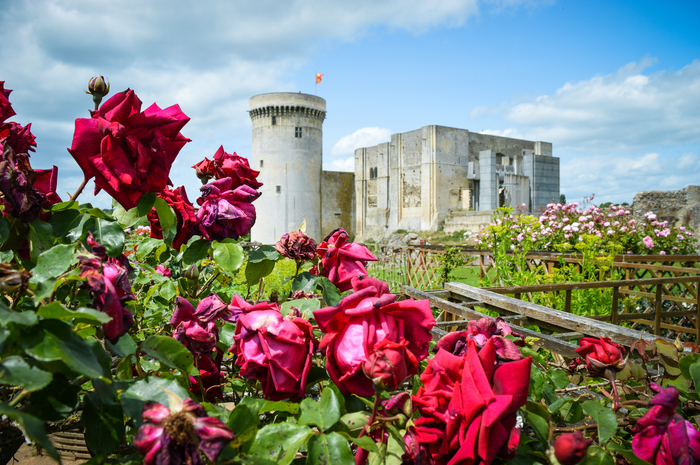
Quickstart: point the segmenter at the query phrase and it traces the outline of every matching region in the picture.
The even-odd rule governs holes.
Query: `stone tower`
[[[251,239],[265,244],[275,244],[283,234],[297,229],[306,220],[306,235],[321,241],[321,216],[322,194],[321,189],[322,167],[322,126],[326,113],[326,101],[320,97],[299,93],[268,93],[251,97],[249,103],[249,114],[253,124],[251,168],[261,171],[258,180],[264,184],[261,189],[262,195],[256,202],[257,219],[251,234]]]

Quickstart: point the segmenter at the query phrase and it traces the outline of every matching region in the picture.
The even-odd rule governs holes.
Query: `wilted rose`
[[[405,339],[401,338],[399,342],[393,342],[389,339],[385,339],[375,346],[374,350],[372,351],[362,365],[362,369],[365,375],[373,382],[375,387],[382,390],[394,390],[405,381],[407,377],[417,374],[418,370],[418,361],[414,355],[407,349],[408,343]]]
[[[321,342],[321,347],[326,349],[326,368],[331,378],[343,393],[352,393],[363,396],[374,395],[373,382],[363,374],[362,367],[380,342],[386,340],[398,343],[403,338],[408,342],[405,351],[410,353],[419,362],[427,357],[429,343],[432,338],[430,332],[436,323],[427,300],[417,301],[411,299],[395,302],[397,296],[390,293],[387,284],[375,278],[362,276],[351,279],[354,293],[342,299],[336,307],[327,307],[314,311],[314,316],[322,332],[326,333]]]
[[[30,167],[27,153],[15,153],[7,143],[3,143],[2,159],[0,161],[0,192],[3,196],[2,203],[5,207],[4,214],[9,214],[25,223],[35,220],[40,214],[47,197],[33,186],[36,179],[36,172]]]
[[[200,207],[196,217],[199,223],[199,232],[208,240],[222,240],[228,238],[238,239],[249,233],[255,222],[256,216],[255,207],[250,203],[259,197],[260,193],[246,185],[242,185],[232,190],[232,178],[225,178],[207,184],[201,188],[202,195],[197,201]]]
[[[231,351],[237,356],[235,364],[241,367],[240,376],[260,380],[264,398],[270,400],[301,399],[306,391],[306,384],[312,361],[311,358],[315,348],[315,340],[311,324],[304,319],[295,317],[288,319],[284,318],[276,304],[262,303],[242,309],[243,313],[239,315],[234,337],[235,341]]]
[[[132,89],[114,95],[97,110],[92,112],[92,118],[76,118],[73,142],[69,151],[84,173],[86,179],[95,178],[96,192],[103,188],[127,210],[136,206],[144,192],[161,192],[170,183],[169,174],[172,165],[181,148],[190,141],[179,132],[189,119],[176,104],[163,110],[155,104],[141,112],[142,103]]]
[[[283,235],[280,240],[276,243],[275,247],[279,254],[287,258],[300,262],[313,260],[316,256],[317,244],[313,239],[305,235],[300,229]]]
[[[460,357],[443,350],[438,351],[421,376],[423,385],[412,400],[422,416],[415,421],[416,441],[425,447],[437,465],[471,463],[490,464],[496,456],[510,457],[517,447],[520,432],[516,427],[516,411],[527,402],[532,357],[506,363],[497,363],[494,340],[490,338],[480,351],[473,340],[469,340],[466,354]]]
[[[597,339],[590,337],[584,337],[579,342],[579,348],[574,351],[585,358],[588,370],[591,376],[596,377],[610,377],[613,373],[621,371],[624,367],[624,362],[623,358],[625,350],[623,346],[613,342],[609,338],[603,337]],[[606,374],[606,370],[610,371]]]
[[[129,270],[124,263],[129,261],[124,256],[117,258],[107,257],[103,246],[95,241],[90,233],[87,240],[92,250],[94,257],[79,257],[80,267],[80,276],[87,278],[86,286],[94,298],[94,304],[95,308],[109,315],[113,319],[103,325],[104,337],[114,344],[129,330],[133,323],[133,316],[124,306],[127,301],[137,299],[132,291],[128,276]]]
[[[227,306],[219,296],[213,293],[198,302],[197,309],[185,298],[178,296],[175,301],[176,307],[170,322],[175,328],[173,337],[184,345],[196,356],[213,352],[218,341],[218,328],[215,321],[220,318],[226,320],[227,315],[226,310]]]
[[[664,388],[652,382],[650,387],[656,394],[649,403],[649,409],[632,429],[635,434],[632,440],[632,449],[637,456],[646,461],[656,465],[690,464],[700,462],[700,432],[689,422],[676,413],[679,393],[675,387]]]
[[[221,363],[224,355],[221,349],[217,347],[216,355],[213,359],[209,354],[201,355],[196,359],[196,368],[198,369],[200,376],[199,380],[190,375],[190,391],[195,395],[200,396],[202,387],[204,388],[206,399],[211,402],[224,398],[223,393],[222,386],[225,382],[225,374],[221,372]]]
[[[580,431],[573,431],[575,432],[561,434],[556,440],[554,446],[554,453],[557,460],[561,465],[575,465],[582,461],[586,454],[588,447],[592,444],[593,440],[586,440],[582,432]]]
[[[211,178],[220,179],[231,178],[233,182],[233,188],[243,185],[247,185],[253,189],[258,189],[264,185],[256,180],[260,172],[250,168],[248,160],[244,157],[240,157],[236,153],[230,154],[225,152],[222,145],[216,153],[212,161],[207,158],[192,167],[196,170],[197,176],[205,183]]]
[[[140,453],[144,455],[143,465],[204,464],[199,452],[200,450],[210,461],[216,461],[226,445],[235,437],[233,431],[217,418],[208,417],[204,408],[199,404],[188,398],[183,400],[173,393],[166,390],[169,400],[169,407],[156,403],[148,403],[144,405],[143,414],[144,423],[139,429],[134,438],[134,444]]]
[[[6,142],[17,153],[23,153],[34,152],[37,145],[35,141],[36,137],[31,132],[31,122],[25,126],[22,126],[14,122],[7,122],[0,125],[0,143]]]
[[[523,357],[516,343],[504,336],[511,335],[522,339],[516,342],[523,346],[525,344],[520,335],[513,333],[509,326],[500,318],[495,318],[485,317],[477,321],[473,320],[468,322],[468,326],[467,330],[458,332],[452,332],[441,338],[433,349],[436,353],[438,349],[443,349],[455,355],[460,356],[467,352],[467,340],[473,340],[479,348],[483,347],[490,339],[494,339],[498,359],[502,361],[511,361],[523,359]]]
[[[181,246],[191,238],[197,225],[197,220],[194,207],[188,198],[184,186],[181,186],[176,189],[165,188],[156,195],[165,200],[175,213],[177,221],[176,226],[177,232],[173,240],[172,247],[179,252]],[[148,219],[151,227],[150,234],[151,238],[163,239],[163,234],[156,208],[154,206],[148,215]]]
[[[338,228],[330,233],[318,247],[317,252],[321,259],[321,276],[327,277],[341,292],[348,290],[352,287],[351,281],[354,277],[367,274],[365,266],[368,261],[377,261],[377,258],[363,245],[356,243],[348,242],[348,234],[343,228]]]

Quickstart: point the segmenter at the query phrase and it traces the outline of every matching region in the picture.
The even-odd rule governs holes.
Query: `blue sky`
[[[205,156],[211,158],[219,146],[247,157],[251,151],[251,124],[246,112],[249,98],[259,93],[285,91],[314,93],[315,72],[325,73],[315,92],[327,101],[328,116],[324,124],[324,168],[352,171],[353,149],[388,141],[391,134],[435,124],[554,143],[554,155],[561,158],[561,190],[571,202],[595,193],[597,201],[631,202],[636,191],[678,189],[700,181],[700,2],[471,0],[421,1],[213,1],[196,3],[179,0],[93,2],[85,0],[4,0],[0,20],[0,80],[5,80],[16,114],[12,121],[31,124],[39,146],[31,161],[35,168],[59,167],[59,194],[75,190],[83,176],[66,150],[71,144],[75,117],[87,117],[92,100],[83,93],[90,77],[101,73],[111,80],[113,92],[132,87],[146,107],[155,101],[163,108],[176,103],[193,119],[181,132],[193,140],[182,151],[170,175],[176,186],[184,184],[193,200],[200,185],[190,167]],[[80,198],[105,207],[111,202],[104,193],[95,198],[89,193]]]

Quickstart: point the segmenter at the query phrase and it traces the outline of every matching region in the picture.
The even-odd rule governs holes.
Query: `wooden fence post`
[[[655,322],[654,335],[660,336],[661,325],[662,315],[662,292],[663,288],[662,284],[656,284],[655,318]]]
[[[564,311],[568,313],[571,313],[571,305],[572,291],[573,290],[569,289],[565,291],[565,307]]]
[[[613,287],[612,302],[611,319],[611,323],[616,324],[618,324],[618,317],[617,319],[618,311],[619,288],[619,286],[615,286],[617,287]]]
[[[696,313],[695,317],[696,335],[696,339],[695,343],[698,344],[700,341],[700,282],[696,282]]]

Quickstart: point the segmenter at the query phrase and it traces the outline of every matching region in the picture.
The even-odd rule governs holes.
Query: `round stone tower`
[[[253,124],[251,167],[261,172],[257,179],[265,185],[261,188],[262,196],[255,202],[257,219],[251,233],[251,239],[265,244],[275,244],[283,234],[296,230],[305,219],[307,235],[320,242],[321,230],[322,125],[326,114],[326,101],[320,97],[299,93],[268,93],[251,97],[249,103],[249,114]]]

